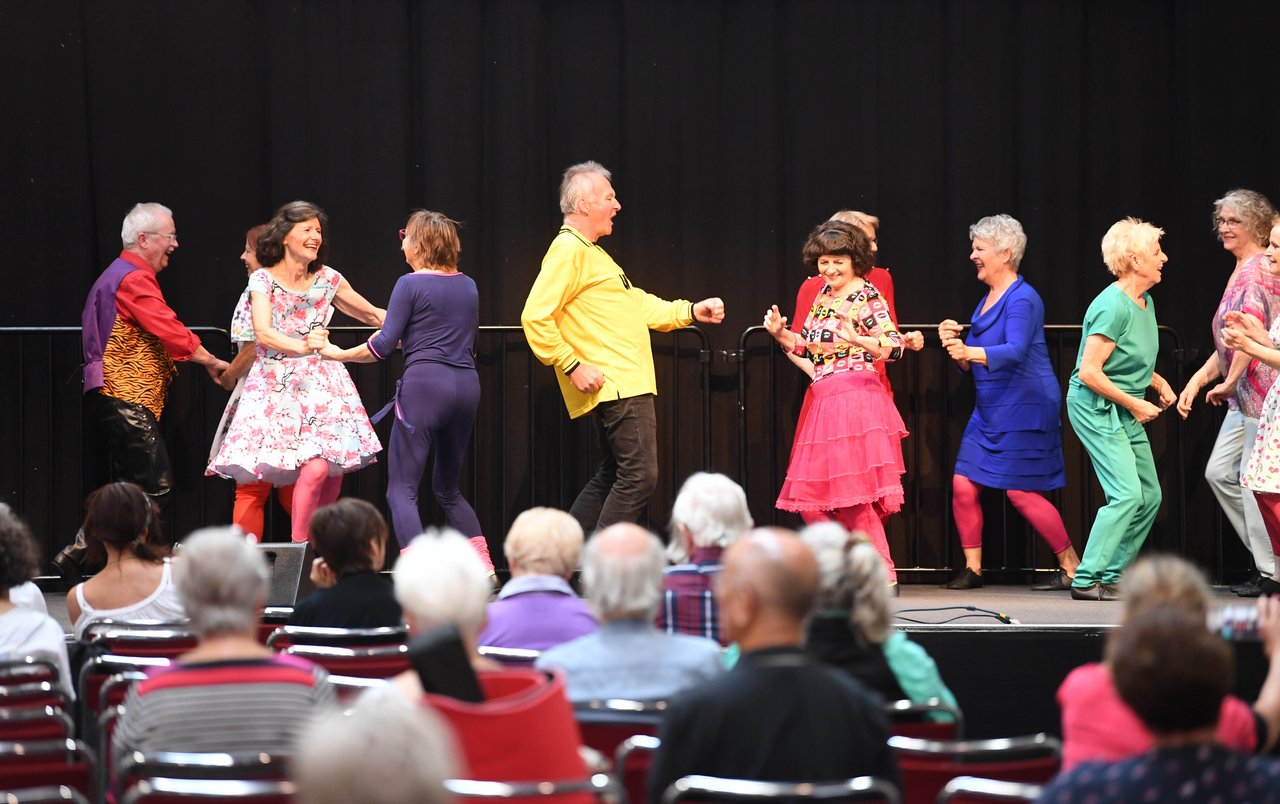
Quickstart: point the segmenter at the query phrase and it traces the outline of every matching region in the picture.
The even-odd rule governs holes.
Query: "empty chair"
[[[897,736],[889,737],[889,744],[896,752],[901,773],[903,798],[906,804],[932,804],[949,780],[959,776],[979,776],[999,780],[1039,784],[1049,781],[1059,770],[1061,758],[1061,741],[1040,732],[1034,735],[971,741],[931,741]]]
[[[937,800],[939,804],[982,804],[986,802],[1034,802],[1044,789],[1039,785],[966,776],[960,776],[949,781],[944,787]]]
[[[670,804],[687,799],[700,802],[711,801],[747,801],[800,800],[898,803],[900,799],[898,790],[891,782],[867,776],[838,781],[769,782],[694,775],[682,777],[671,784],[662,795],[662,804]]]

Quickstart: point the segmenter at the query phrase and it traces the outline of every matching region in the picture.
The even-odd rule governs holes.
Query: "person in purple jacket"
[[[392,401],[372,419],[375,423],[393,409],[395,417],[389,445],[387,498],[396,537],[403,550],[423,530],[417,494],[430,452],[436,450],[431,482],[434,496],[446,514],[449,525],[467,537],[492,574],[493,566],[476,513],[459,489],[458,482],[478,407],[480,386],[475,366],[474,346],[478,324],[478,292],[475,282],[457,269],[461,247],[455,222],[439,212],[420,210],[413,213],[401,233],[403,255],[413,271],[398,280],[393,290],[382,329],[365,343],[345,350],[328,343],[326,331],[315,329],[307,342],[325,358],[347,362],[371,362],[387,358],[399,346],[404,352],[404,372]]]

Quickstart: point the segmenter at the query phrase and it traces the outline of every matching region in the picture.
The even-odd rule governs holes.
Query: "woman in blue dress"
[[[962,326],[950,318],[939,324],[938,333],[944,347],[961,368],[974,377],[976,405],[961,442],[954,470],[952,508],[965,558],[965,569],[946,586],[954,590],[982,587],[982,512],[979,498],[982,487],[1004,489],[1012,505],[1049,544],[1061,567],[1049,582],[1032,587],[1038,590],[1068,590],[1079,561],[1059,513],[1043,493],[1066,485],[1061,435],[1061,391],[1049,360],[1043,331],[1044,313],[1040,295],[1017,273],[1026,245],[1026,236],[1019,222],[1006,214],[982,218],[969,229],[977,278],[990,288],[975,310],[967,337],[961,341]]]

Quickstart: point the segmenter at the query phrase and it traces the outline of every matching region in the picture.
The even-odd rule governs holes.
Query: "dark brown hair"
[[[427,210],[417,210],[410,217],[406,225],[406,241],[409,245],[411,257],[415,258],[415,267],[429,266],[457,270],[461,248],[457,228],[460,224],[441,213]]]
[[[7,598],[9,588],[30,581],[39,572],[40,556],[39,549],[26,523],[21,519],[5,503],[0,503],[0,589]]]
[[[154,502],[139,485],[126,482],[113,482],[92,492],[86,501],[86,515],[82,527],[88,548],[88,557],[95,562],[105,557],[105,544],[122,551],[131,549],[137,557],[147,561],[161,561],[160,556],[151,547],[160,543],[160,512]]]
[[[825,221],[813,229],[806,239],[802,252],[804,262],[812,269],[816,269],[819,258],[825,255],[841,255],[850,257],[855,276],[864,277],[874,265],[874,255],[871,250],[869,238],[860,228],[840,221]]]
[[[318,556],[324,559],[337,578],[357,572],[382,569],[374,566],[370,548],[376,543],[385,544],[388,533],[386,522],[376,507],[366,501],[355,498],[343,498],[330,505],[317,509],[311,521],[310,528],[312,544]]]
[[[1231,689],[1234,678],[1234,658],[1228,645],[1218,636],[1208,631],[1204,619],[1173,605],[1159,605],[1146,610],[1129,620],[1109,640],[1106,655],[1117,692],[1150,731],[1156,734],[1177,734],[1200,729],[1217,723],[1223,698]]]
[[[316,259],[308,265],[308,272],[313,273],[323,265],[328,253],[329,221],[323,209],[316,205],[305,201],[295,201],[286,204],[279,208],[254,243],[256,256],[260,264],[265,267],[270,267],[279,263],[284,257],[283,240],[296,224],[315,218],[319,220],[323,237]]]

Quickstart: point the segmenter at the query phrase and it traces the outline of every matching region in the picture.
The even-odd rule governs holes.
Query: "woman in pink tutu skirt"
[[[834,519],[850,531],[864,531],[886,563],[892,584],[896,584],[896,574],[880,517],[896,512],[904,501],[900,475],[904,472],[901,441],[907,434],[904,423],[873,367],[876,362],[896,360],[902,355],[903,341],[880,294],[864,277],[871,269],[874,256],[867,236],[856,226],[830,220],[813,229],[803,246],[803,260],[825,280],[799,334],[791,332],[775,304],[765,314],[763,325],[785,350],[813,364],[812,405],[797,433],[786,478],[776,505],[780,509],[799,513],[806,523]]]

